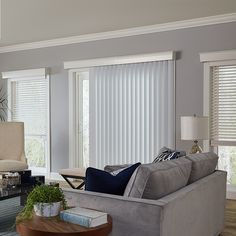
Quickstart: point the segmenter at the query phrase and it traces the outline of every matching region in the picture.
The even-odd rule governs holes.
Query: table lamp
[[[202,148],[198,145],[198,140],[207,140],[209,137],[208,118],[209,117],[199,117],[195,115],[193,116],[182,116],[181,119],[181,139],[184,140],[193,140],[194,142],[194,144],[191,149],[191,154],[196,153],[200,153],[202,152]]]

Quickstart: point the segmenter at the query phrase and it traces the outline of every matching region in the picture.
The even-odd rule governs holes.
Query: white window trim
[[[228,50],[226,51],[220,51],[208,53],[200,53],[200,61],[204,63],[204,67],[203,88],[203,115],[205,116],[209,116],[209,112],[210,106],[209,108],[210,100],[210,85],[211,71],[211,67],[215,66],[236,64],[236,50]],[[236,188],[230,185],[227,185],[227,199],[236,199]],[[208,141],[203,141],[204,150],[207,151],[213,151],[217,153],[217,147],[211,147],[210,144],[210,140],[206,140]]]
[[[80,114],[79,115],[79,110],[78,106],[77,101],[79,101],[79,95],[77,91],[78,91],[79,87],[79,75],[82,73],[88,73],[88,69],[72,69],[74,70],[69,70],[69,166],[70,168],[77,167],[82,167],[83,165],[81,158],[77,157],[81,155],[81,151],[79,149],[79,143],[81,139],[79,132],[79,122],[78,118]]]
[[[50,150],[51,144],[51,125],[50,120],[51,122],[50,106],[51,102],[50,101],[50,82],[49,69],[47,68],[38,68],[40,69],[36,69],[22,70],[12,71],[2,72],[2,79],[7,79],[8,87],[8,102],[11,103],[11,95],[10,82],[15,81],[31,79],[40,78],[44,77],[47,81],[48,96],[47,100],[48,102],[47,106],[48,108],[47,112],[48,118],[47,116],[48,124],[47,123],[48,127],[47,137],[48,143],[47,147],[48,157],[46,161],[46,177],[50,177],[51,165],[51,148]],[[9,111],[8,113],[8,117],[11,117],[11,113]]]
[[[78,101],[77,93],[78,85],[77,78],[78,80],[78,74],[82,72],[87,72],[89,67],[109,65],[127,64],[145,62],[158,61],[171,60],[175,60],[175,51],[166,51],[168,52],[163,52],[148,54],[142,54],[114,57],[101,58],[86,60],[80,60],[76,61],[64,62],[64,69],[68,69],[69,89],[69,167],[73,168],[81,165],[81,163],[79,156],[78,139],[79,141],[78,132],[79,126],[77,116],[78,118],[79,110],[77,106],[76,101]],[[176,104],[174,100],[175,113],[176,115]],[[176,76],[175,71],[175,64],[174,67],[174,77]],[[173,97],[176,98],[176,93]],[[176,137],[175,139],[175,146],[176,144]]]
[[[45,68],[38,68],[40,69],[36,69],[22,70],[12,71],[2,72],[2,79],[18,79],[23,78],[42,77],[46,77],[47,73],[47,69]]]
[[[209,116],[210,94],[210,85],[211,71],[211,67],[216,66],[225,65],[229,65],[236,64],[236,53],[235,56],[235,60],[228,60],[226,59],[222,61],[206,62],[204,62],[204,70],[203,89],[203,115],[205,116]],[[210,140],[208,140],[203,142],[205,152],[206,151],[217,151],[216,147],[214,147],[214,148],[210,146]],[[226,56],[225,58],[227,58]],[[209,128],[210,130],[210,127]],[[236,143],[235,144],[236,146]]]

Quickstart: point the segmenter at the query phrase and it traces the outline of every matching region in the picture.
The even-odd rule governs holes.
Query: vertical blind
[[[90,99],[89,103],[90,115],[90,147],[89,151],[90,155],[90,166],[95,166],[102,169],[106,164],[134,163],[139,161],[143,163],[151,162],[162,146],[174,147],[175,143],[175,115],[174,96],[175,92],[174,83],[174,61],[160,61],[158,62],[152,62],[129,64],[105,66],[91,68],[89,73]]]
[[[45,136],[47,133],[47,110],[48,104],[47,100],[48,97],[47,80],[44,78],[11,81],[11,115],[13,121],[21,121],[25,122],[25,134],[29,136]]]
[[[212,67],[211,82],[210,81],[211,92],[210,125],[211,145],[216,146],[221,144],[229,146],[230,145],[236,145],[236,65],[229,65],[225,66],[216,66]]]

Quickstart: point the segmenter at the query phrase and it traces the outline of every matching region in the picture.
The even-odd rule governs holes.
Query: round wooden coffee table
[[[106,236],[111,232],[112,228],[112,220],[110,216],[108,216],[108,223],[97,227],[92,228],[88,228],[84,227],[78,225],[65,222],[56,217],[50,218],[46,218],[35,216],[30,220],[26,220],[21,222],[16,225],[17,232],[22,236]]]

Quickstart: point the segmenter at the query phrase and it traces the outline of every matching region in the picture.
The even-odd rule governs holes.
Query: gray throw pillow
[[[130,197],[150,199],[158,199],[164,196],[176,191],[181,188],[187,185],[191,170],[192,162],[183,157],[180,158],[175,160],[163,162],[140,165],[133,174],[128,183],[124,192],[124,196]]]
[[[190,176],[189,183],[192,183],[198,180],[199,179],[211,174],[214,172],[218,162],[218,157],[215,153],[211,152],[206,152],[208,153],[202,153],[190,154],[185,157],[187,159],[191,161],[192,161],[192,170]]]

